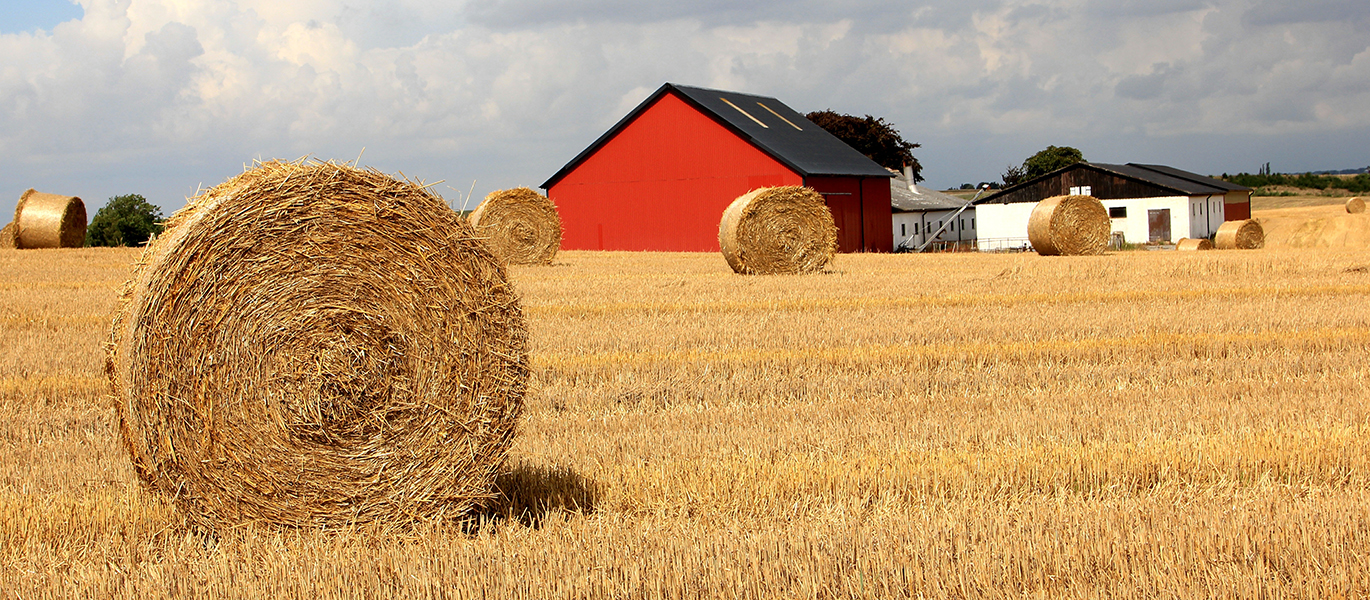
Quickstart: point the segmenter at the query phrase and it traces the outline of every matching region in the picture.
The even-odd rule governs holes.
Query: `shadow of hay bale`
[[[518,522],[528,527],[539,528],[549,515],[567,513],[586,515],[594,512],[599,495],[596,484],[570,468],[553,466],[547,467],[524,464],[518,464],[510,471],[498,477],[495,483],[497,495],[475,518],[482,523],[497,524],[504,522]]]

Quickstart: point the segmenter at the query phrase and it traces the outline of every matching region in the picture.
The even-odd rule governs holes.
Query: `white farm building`
[[[944,243],[950,245],[963,242],[969,244],[976,240],[976,211],[973,205],[967,206],[968,200],[910,183],[907,174],[897,173],[895,178],[891,179],[891,205],[894,251],[917,250],[930,240],[934,242],[931,246]]]
[[[1087,163],[1081,162],[1007,188],[975,202],[978,215],[977,247],[982,250],[1023,249],[1027,247],[1027,224],[1032,210],[1040,200],[1059,195],[1074,194],[1095,196],[1109,211],[1113,233],[1129,243],[1173,242],[1183,238],[1211,238],[1225,220],[1249,219],[1251,189],[1216,179],[1160,165]]]

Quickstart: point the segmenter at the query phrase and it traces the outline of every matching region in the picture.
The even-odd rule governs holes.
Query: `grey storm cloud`
[[[467,205],[493,189],[538,184],[666,81],[771,95],[802,111],[825,109],[882,116],[923,147],[919,156],[933,185],[985,180],[1047,144],[1074,145],[1099,160],[1173,162],[1193,170],[1239,170],[1238,161],[1283,160],[1330,166],[1367,163],[1364,156],[1344,157],[1353,132],[1370,130],[1370,31],[1365,2],[1302,3],[1272,0],[974,0],[967,2],[613,2],[521,0],[458,4],[419,0],[290,1],[244,0],[191,4],[165,0],[82,0],[86,16],[45,31],[0,36],[0,158],[13,167],[0,172],[0,212],[30,186],[97,199],[138,192],[172,210],[201,185],[213,185],[259,157],[351,159],[433,182],[435,190]],[[1263,148],[1289,148],[1288,136],[1331,139],[1322,155],[1260,156]],[[1242,141],[1227,151],[1215,150],[1234,136]]]
[[[1353,22],[1364,24],[1370,21],[1370,3],[1363,0],[1312,0],[1305,2],[1289,2],[1281,0],[1261,0],[1253,5],[1245,14],[1246,23],[1256,26],[1264,26],[1303,23],[1344,22]]]

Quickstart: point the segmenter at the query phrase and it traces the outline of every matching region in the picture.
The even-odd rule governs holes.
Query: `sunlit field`
[[[192,529],[165,500],[142,491],[122,448],[102,369],[109,316],[136,250],[0,251],[0,596],[7,598],[85,597],[410,598],[678,598],[1365,597],[1370,583],[1370,252],[1323,248],[1190,253],[1133,251],[1094,257],[1043,257],[1027,254],[841,255],[823,275],[735,276],[719,254],[562,252],[553,265],[511,269],[532,332],[532,375],[524,420],[496,503],[466,522],[420,526],[399,537],[366,530],[318,532],[247,527],[211,532]]]

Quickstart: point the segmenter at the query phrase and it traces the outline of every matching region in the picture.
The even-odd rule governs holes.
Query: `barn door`
[[[833,216],[838,235],[838,251],[845,253],[862,251],[865,244],[863,233],[863,214],[860,182],[857,178],[835,177],[809,177],[804,183],[822,195]],[[890,230],[888,217],[884,225],[886,230]]]
[[[1152,209],[1148,211],[1148,219],[1149,233],[1148,240],[1151,242],[1166,241],[1171,241],[1171,220],[1170,209]]]

